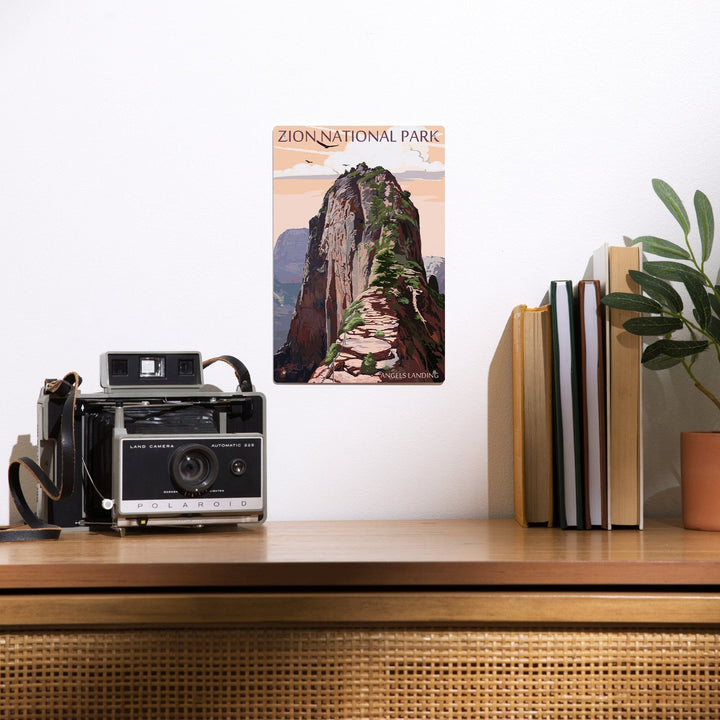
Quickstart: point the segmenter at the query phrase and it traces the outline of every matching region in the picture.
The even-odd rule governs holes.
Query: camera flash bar
[[[100,379],[101,386],[106,389],[117,388],[138,388],[148,386],[185,387],[202,385],[202,360],[199,352],[107,352],[101,356]]]

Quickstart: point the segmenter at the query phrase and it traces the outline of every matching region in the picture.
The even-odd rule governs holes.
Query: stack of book
[[[533,309],[521,304],[512,311],[512,336],[514,495],[515,518],[522,525],[551,525],[577,529],[624,527],[643,528],[643,513],[641,338],[625,331],[621,325],[636,313],[603,307],[601,299],[605,292],[641,292],[627,272],[641,267],[640,247],[603,247],[593,256],[592,277],[573,285],[572,281],[553,281],[550,285],[550,303]]]

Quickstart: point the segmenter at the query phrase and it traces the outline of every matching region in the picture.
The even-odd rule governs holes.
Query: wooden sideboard
[[[279,522],[230,530],[157,532],[120,537],[78,531],[64,532],[59,541],[0,544],[0,717],[337,718],[494,718],[517,717],[720,718],[720,533],[687,532],[676,521],[648,521],[645,531],[565,531],[543,528],[523,529],[511,520]]]

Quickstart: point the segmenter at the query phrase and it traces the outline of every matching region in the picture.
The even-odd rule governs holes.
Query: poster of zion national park
[[[274,303],[274,379],[276,383],[357,384],[442,383],[445,377],[444,128],[437,126],[399,127],[369,126],[280,126],[273,129],[274,199],[273,299]]]

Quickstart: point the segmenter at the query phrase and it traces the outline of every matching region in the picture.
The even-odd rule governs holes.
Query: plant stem
[[[682,363],[686,371],[694,383],[696,388],[712,401],[719,410],[720,408],[720,400],[701,383],[696,377],[692,371],[690,366],[683,359]]]
[[[686,246],[690,254],[692,262],[698,270],[704,274],[703,268],[698,265],[692,246],[689,240],[689,233],[685,231],[684,237]]]
[[[704,394],[715,404],[718,409],[720,409],[720,400],[716,397],[706,388],[699,382],[695,382],[695,387],[699,390]]]

